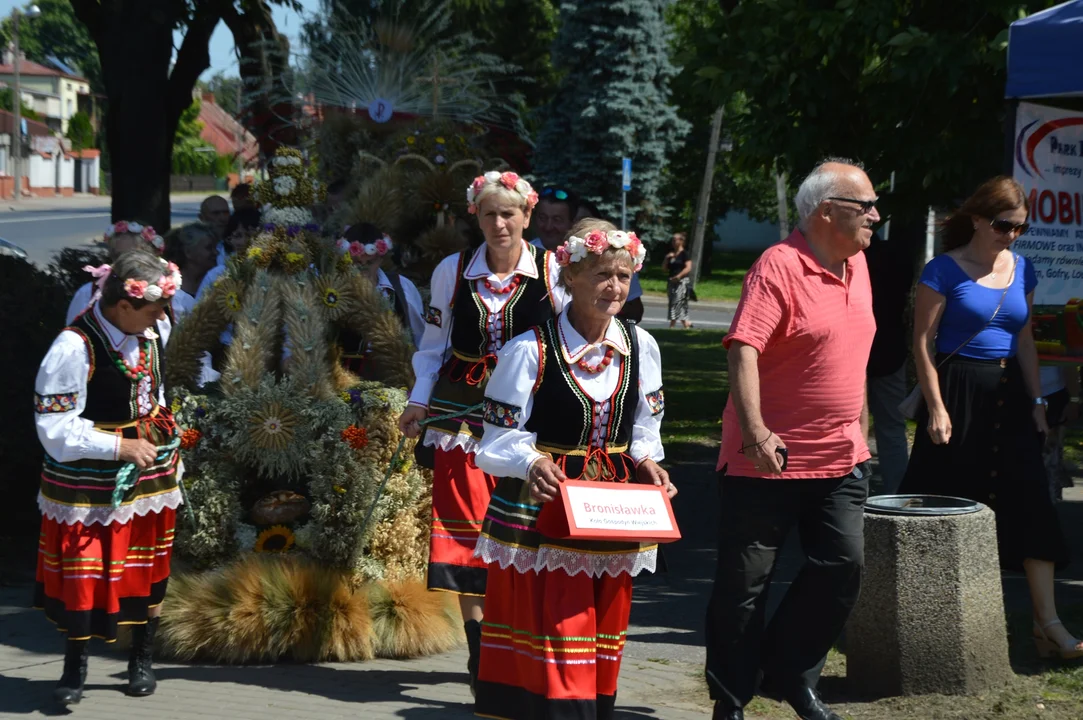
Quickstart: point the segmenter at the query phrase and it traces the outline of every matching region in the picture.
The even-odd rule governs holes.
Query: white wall
[[[59,188],[74,188],[74,167],[75,163],[73,158],[61,155],[60,179]]]
[[[89,186],[92,188],[99,188],[100,172],[100,157],[90,160],[83,159],[84,164],[89,162],[92,163],[91,169],[89,173]]]
[[[55,187],[55,167],[52,158],[47,158],[43,157],[39,154],[30,154],[26,175],[29,179],[29,183],[30,187],[38,187],[51,188]]]
[[[718,219],[713,227],[719,240],[714,247],[723,250],[762,250],[779,241],[779,229],[777,223],[758,222],[750,218],[745,211],[731,211],[725,217]]]

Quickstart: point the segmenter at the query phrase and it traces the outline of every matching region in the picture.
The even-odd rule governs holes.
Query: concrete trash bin
[[[966,499],[937,496],[896,495],[870,497],[865,508],[865,567],[860,597],[846,629],[847,678],[852,692],[875,697],[924,694],[975,695],[1006,683],[1011,677],[994,514],[987,506]]]

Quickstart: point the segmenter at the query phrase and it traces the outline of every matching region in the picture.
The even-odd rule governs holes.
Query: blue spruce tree
[[[668,209],[662,205],[661,188],[669,158],[678,152],[689,126],[669,103],[669,84],[676,71],[669,58],[669,34],[663,12],[669,0],[582,0],[560,4],[561,25],[552,50],[553,65],[564,75],[537,140],[534,173],[540,181],[570,188],[598,205],[600,211],[619,225],[621,206],[621,159],[628,156],[633,160],[633,188],[628,197],[628,224],[650,243],[666,240]]]

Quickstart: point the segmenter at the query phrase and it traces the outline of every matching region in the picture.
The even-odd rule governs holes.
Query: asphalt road
[[[90,200],[72,200],[70,206],[64,206],[59,199],[43,207],[28,204],[28,209],[19,208],[0,213],[0,237],[20,247],[27,252],[31,261],[40,266],[47,265],[53,254],[66,247],[75,247],[100,241],[105,228],[109,223],[110,213],[106,198]],[[185,199],[172,204],[172,224],[176,225],[194,221],[198,216],[199,199]]]
[[[54,253],[64,248],[92,244],[100,240],[110,217],[108,198],[83,198],[77,198],[25,201],[18,206],[8,202],[0,206],[0,237],[20,247],[27,252],[31,261],[40,266],[47,265]],[[727,329],[732,319],[735,304],[698,302],[690,304],[690,319],[696,328],[719,330]],[[642,324],[645,329],[659,329],[668,327],[666,300],[664,296],[644,296],[645,312]],[[200,198],[189,196],[172,199],[172,224],[175,226],[197,220]]]
[[[736,303],[695,302],[690,304],[689,311],[689,319],[696,329],[728,330],[734,314]],[[669,324],[667,317],[667,302],[665,296],[644,296],[645,313],[641,324],[646,330],[668,328]]]

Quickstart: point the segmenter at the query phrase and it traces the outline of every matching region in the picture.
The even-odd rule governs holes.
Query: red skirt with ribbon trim
[[[592,577],[588,572],[570,575],[563,570],[518,572],[513,565],[504,570],[496,563],[490,564],[475,710],[479,716],[509,720],[578,720],[585,718],[609,720],[614,717],[615,696],[631,606],[632,575]]]
[[[447,451],[440,449],[435,450],[435,468],[433,474],[432,522],[430,540],[430,559],[428,571],[428,588],[466,595],[485,596],[486,590],[487,564],[474,556],[474,551],[497,478],[483,472],[474,464],[474,454],[466,452],[461,446]]]
[[[63,524],[43,516],[39,544],[36,578],[35,606],[45,611],[47,617],[72,639],[101,638],[108,642],[115,642],[118,625],[146,623],[149,610],[163,602],[169,575],[175,524],[175,510],[165,508],[160,511],[134,516],[129,523]]]

